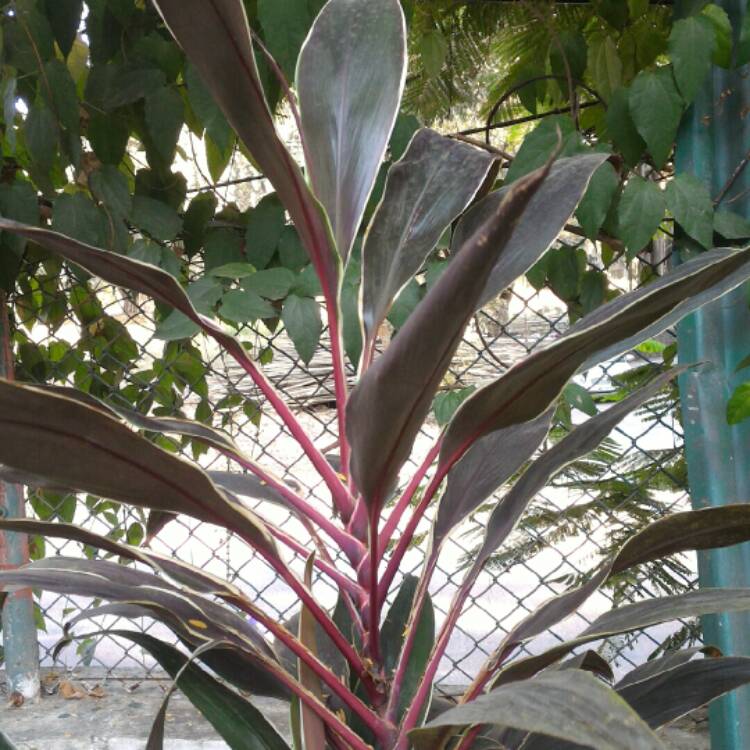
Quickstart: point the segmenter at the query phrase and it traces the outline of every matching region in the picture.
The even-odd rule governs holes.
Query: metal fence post
[[[736,373],[737,364],[750,352],[750,314],[748,290],[745,286],[686,319],[678,328],[679,355],[682,362],[707,362],[706,366],[681,378],[680,385],[688,475],[693,505],[697,508],[750,501],[750,422],[730,427],[726,421],[726,404],[735,386],[747,378],[747,372]],[[750,185],[750,170],[744,170],[750,138],[750,124],[746,115],[750,100],[750,86],[746,79],[734,72],[715,69],[684,121],[678,140],[675,172],[695,174],[707,184],[713,196],[719,196],[734,177],[734,181],[724,197],[724,204],[736,197],[730,209],[750,218],[750,197],[741,195]],[[712,750],[744,750],[750,737],[750,688],[742,688],[712,705],[710,713]],[[750,544],[698,555],[699,574],[701,587],[750,587]],[[750,614],[705,616],[702,621],[705,640],[730,655],[750,655]],[[727,10],[737,32],[747,7],[747,0],[721,0],[717,3]]]
[[[39,671],[39,652],[31,589],[26,589],[9,594],[2,609],[2,630],[6,678],[10,692],[20,694],[26,700],[36,700],[39,695],[40,684]],[[21,534],[0,532],[0,568],[15,568],[29,561],[27,537]],[[0,291],[0,376],[13,379],[13,365],[6,295]],[[22,517],[24,513],[24,494],[20,486],[0,482],[0,515],[11,517]]]

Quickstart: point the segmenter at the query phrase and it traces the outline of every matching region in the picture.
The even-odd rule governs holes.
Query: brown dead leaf
[[[99,699],[106,697],[106,693],[102,686],[97,684],[93,688],[89,689],[88,694],[89,697]]]
[[[59,694],[66,700],[78,700],[86,697],[86,691],[79,686],[68,680],[63,680],[59,686]]]

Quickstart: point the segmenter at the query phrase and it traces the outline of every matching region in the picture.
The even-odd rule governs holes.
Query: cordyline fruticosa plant
[[[106,560],[52,558],[0,573],[2,588],[26,586],[110,600],[70,622],[106,614],[157,619],[173,631],[184,650],[137,631],[110,631],[148,649],[234,749],[289,747],[251,702],[254,695],[290,700],[294,745],[309,750],[497,747],[639,749],[662,747],[653,729],[749,680],[750,659],[681,652],[641,666],[616,685],[602,658],[580,647],[607,637],[682,617],[750,608],[750,590],[705,590],[623,606],[596,619],[580,636],[533,657],[520,655],[521,646],[576,611],[610,576],[667,555],[750,540],[750,505],[675,514],[643,530],[579,586],[547,601],[513,627],[454,707],[433,697],[433,681],[460,614],[487,559],[504,543],[527,506],[555,472],[595,448],[626,413],[644,403],[678,373],[675,369],[585,422],[541,455],[557,397],[573,374],[610,358],[740,284],[750,276],[750,251],[719,249],[700,254],[644,288],[611,301],[585,317],[551,346],[528,357],[466,399],[411,477],[400,476],[449,363],[474,313],[534,264],[562,230],[606,155],[592,151],[551,162],[492,193],[494,155],[424,129],[415,134],[403,158],[393,166],[363,240],[360,324],[363,343],[357,385],[347,393],[339,297],[344,273],[398,111],[406,67],[404,18],[398,0],[331,0],[323,7],[300,54],[295,97],[286,89],[304,149],[304,174],[278,137],[260,85],[242,0],[157,0],[162,16],[289,212],[317,271],[327,309],[338,414],[340,466],[332,466],[241,344],[218,324],[196,312],[177,280],[157,267],[86,245],[41,227],[0,220],[0,227],[33,241],[108,282],[145,294],[182,312],[238,361],[296,439],[330,491],[333,514],[320,513],[300,492],[242,453],[227,435],[202,424],[117,411],[76,390],[32,386],[0,380],[0,460],[7,478],[77,490],[150,509],[151,538],[177,513],[224,527],[246,542],[299,597],[301,610],[294,633],[239,588],[175,559],[113,541],[68,524],[5,519],[0,529],[73,539],[140,566],[127,566]],[[484,540],[436,634],[428,587],[444,542],[465,518],[517,475],[489,515]],[[377,332],[391,305],[449,226],[453,227],[451,262],[383,354],[376,352]],[[243,474],[209,473],[157,447],[136,430],[182,433],[200,439],[247,471]],[[280,502],[303,521],[313,541],[313,552],[246,507],[238,495]],[[431,507],[435,515],[421,576],[405,578],[387,613],[383,607],[420,522]],[[341,594],[333,614],[322,607],[311,591],[313,567],[333,581]],[[148,748],[162,747],[166,700],[153,727]],[[308,558],[303,578],[284,559],[285,548]],[[319,634],[337,658],[318,651]],[[351,564],[336,567],[334,549]]]

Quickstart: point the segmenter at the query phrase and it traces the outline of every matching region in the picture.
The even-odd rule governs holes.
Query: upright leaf
[[[241,0],[226,0],[222,2],[199,0],[154,0],[170,29],[239,136],[244,142],[262,172],[270,181],[281,198],[301,236],[325,289],[332,298],[337,283],[338,267],[333,255],[326,219],[305,182],[300,169],[278,136],[266,101],[258,74],[245,7]]]
[[[596,90],[605,101],[609,101],[614,91],[622,85],[623,66],[614,40],[610,35],[593,38],[589,44],[588,69],[593,79]]]
[[[368,340],[374,337],[400,290],[419,270],[445,230],[467,205],[481,185],[494,158],[485,152],[456,140],[446,138],[429,129],[421,129],[413,138],[403,158],[389,169],[383,198],[371,222],[362,248],[363,280],[363,322]]]
[[[549,171],[549,166],[519,180],[500,204],[470,237],[451,265],[449,272],[443,274],[400,330],[394,341],[367,371],[350,396],[347,406],[347,433],[352,449],[350,467],[355,483],[372,512],[379,511],[396,482],[399,470],[411,451],[413,441],[430,408],[434,395],[483,292],[487,276],[510,239],[516,226],[533,196],[546,179]]]
[[[449,473],[446,489],[440,500],[433,530],[434,545],[438,546],[456,525],[476,509],[508,480],[533,454],[547,434],[554,410],[548,410],[534,420],[503,430],[499,430],[477,441]]]
[[[297,75],[303,142],[309,177],[314,191],[328,214],[339,253],[344,259],[348,256],[384,155],[398,111],[406,73],[405,23],[399,0],[329,0],[316,19],[299,56]]]
[[[477,308],[482,307],[511,285],[515,280],[529,269],[547,251],[571,217],[588,186],[593,174],[607,158],[607,154],[589,153],[561,159],[554,163],[548,176],[532,197],[528,207],[521,216],[486,281],[485,287],[477,303]],[[507,186],[486,196],[468,211],[457,225],[452,241],[452,251],[454,255],[461,252],[461,248],[481,226],[497,209],[513,187]]]
[[[407,709],[421,684],[425,669],[434,644],[435,634],[435,621],[433,604],[428,594],[419,618],[415,626],[417,630],[413,646],[400,688],[399,703],[396,716],[400,718]],[[404,579],[383,623],[381,630],[381,641],[383,649],[383,657],[386,673],[390,674],[396,668],[405,638],[405,630],[408,625],[418,584],[418,578],[408,574]]]
[[[326,746],[325,727],[322,721],[308,706],[301,704],[300,709],[301,731],[304,750],[315,750]],[[299,641],[317,656],[317,643],[316,639],[317,623],[309,609],[303,605],[300,615],[299,624]],[[323,701],[323,692],[320,680],[312,670],[299,658],[298,663],[298,675],[301,684],[319,700]],[[314,553],[308,558],[305,568],[304,583],[308,588],[312,588],[312,580],[314,557]]]

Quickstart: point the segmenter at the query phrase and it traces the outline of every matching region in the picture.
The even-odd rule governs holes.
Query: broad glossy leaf
[[[631,86],[629,97],[629,106],[631,115],[638,131],[645,141],[657,167],[661,168],[671,153],[684,108],[684,103],[677,90],[671,66],[665,66],[652,71],[641,71]]]
[[[617,689],[619,693],[652,729],[660,727],[710,702],[728,692],[750,682],[750,657],[718,657],[700,659],[688,662]]]
[[[184,121],[184,106],[182,96],[172,87],[166,86],[153,92],[146,97],[144,112],[149,134],[159,155],[166,164],[170,164],[174,158],[179,137]]]
[[[413,699],[422,681],[425,669],[434,644],[435,634],[435,624],[434,609],[431,599],[428,594],[421,612],[413,647],[400,689],[397,717],[401,718]],[[391,674],[397,665],[404,641],[406,631],[412,611],[412,606],[419,581],[416,576],[406,575],[402,581],[398,593],[391,606],[381,628],[381,637],[384,665],[387,674]]]
[[[433,533],[434,545],[439,546],[455,526],[475,510],[507,481],[524,463],[530,459],[549,431],[554,409],[549,409],[535,419],[488,435],[475,443],[449,473],[445,491],[439,502]]]
[[[553,671],[525,681],[503,686],[470,702],[449,710],[427,724],[425,728],[412,731],[410,736],[417,750],[432,748],[432,738],[440,735],[442,727],[463,726],[488,723],[530,731],[539,731],[553,737],[578,743],[601,750],[663,750],[664,746],[637,714],[612,690],[591,674],[581,671]]]
[[[548,167],[518,181],[502,202],[478,228],[452,262],[450,270],[442,275],[401,329],[391,344],[366,372],[350,396],[347,406],[347,433],[352,449],[350,467],[355,483],[368,505],[379,510],[396,482],[399,470],[411,451],[413,441],[430,408],[435,393],[476,307],[485,285],[485,279],[505,247],[530,200],[548,176]]]
[[[132,207],[132,200],[126,176],[112,165],[105,164],[89,175],[89,185],[94,195],[104,204],[106,208],[119,218],[127,218],[130,214]]]
[[[677,222],[686,233],[705,248],[713,247],[714,204],[708,188],[704,182],[694,175],[687,173],[683,173],[675,176],[668,184],[665,191],[667,206]]]
[[[17,750],[16,744],[15,746],[6,734],[2,731],[0,731],[0,750]]]
[[[588,69],[593,79],[595,89],[606,102],[610,101],[613,92],[621,86],[623,81],[623,64],[618,53],[617,46],[612,36],[606,35],[597,35],[592,38],[589,44],[588,61]]]
[[[175,37],[227,118],[254,158],[261,172],[268,178],[283,201],[328,291],[336,289],[337,267],[332,252],[330,235],[325,216],[310,191],[299,168],[278,136],[259,80],[245,7],[241,0],[206,1],[202,0],[157,0],[155,4]]]
[[[720,651],[714,647],[708,646],[701,646],[688,649],[681,649],[669,652],[664,656],[647,660],[630,671],[613,686],[618,690],[631,684],[643,681],[693,660],[700,655],[704,655],[708,657],[716,657],[722,655]]]
[[[275,545],[262,523],[252,512],[229,501],[215,486],[202,470],[159,448],[102,411],[75,400],[31,387],[0,380],[0,423],[9,438],[0,444],[0,463],[23,472],[40,475],[64,486],[119,501],[170,513],[181,513],[234,530],[252,545],[269,555],[276,556]]]
[[[344,259],[348,256],[384,155],[398,111],[406,74],[406,35],[404,18],[399,0],[329,0],[317,17],[300,53],[297,68],[297,84],[306,164],[313,190],[328,214],[339,253]]]
[[[750,252],[719,249],[705,253],[681,266],[675,271],[638,290],[615,299],[586,316],[555,343],[530,355],[494,382],[477,391],[458,410],[446,433],[441,452],[441,462],[450,462],[461,456],[473,442],[489,432],[534,418],[547,409],[574,373],[629,350],[637,343],[664,330],[697,308],[736,287],[750,275]]]
[[[607,158],[607,154],[589,153],[583,155],[563,158],[555,162],[547,178],[532,198],[497,260],[487,280],[485,288],[477,304],[478,308],[485,305],[508,287],[531,267],[549,248],[571,217],[585,192],[595,172]],[[452,251],[455,255],[474,233],[498,208],[512,186],[508,186],[492,193],[473,206],[459,222],[452,241]]]
[[[374,337],[399,292],[421,267],[445,230],[469,203],[483,182],[495,158],[486,152],[456,140],[444,137],[429,129],[422,129],[415,134],[403,158],[389,169],[383,197],[367,231],[362,251],[363,279],[363,320],[367,340]]]

